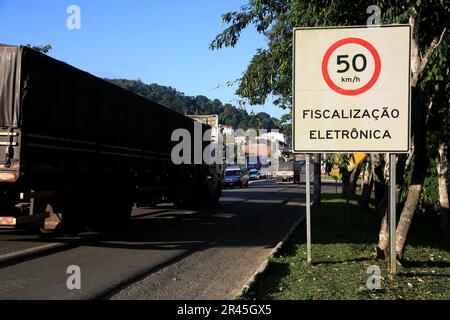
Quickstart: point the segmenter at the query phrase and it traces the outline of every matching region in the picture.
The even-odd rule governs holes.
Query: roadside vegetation
[[[441,219],[441,233],[450,239],[450,209],[448,193],[450,124],[450,45],[450,5],[448,1],[430,1],[412,0],[390,1],[384,0],[376,1],[368,0],[352,2],[342,0],[332,1],[313,0],[309,1],[289,0],[270,1],[250,0],[239,10],[225,13],[222,18],[225,28],[209,45],[214,50],[236,46],[241,39],[242,32],[247,28],[255,28],[266,40],[267,47],[258,49],[240,78],[235,81],[237,94],[249,105],[258,105],[266,103],[268,98],[273,97],[273,103],[288,112],[281,120],[286,134],[291,124],[292,96],[292,34],[295,27],[361,26],[370,23],[370,8],[377,6],[379,25],[409,24],[412,30],[411,49],[411,145],[409,154],[399,154],[396,166],[399,220],[396,232],[396,252],[398,259],[403,260],[411,226],[414,216],[425,210],[439,212]],[[348,154],[339,155],[343,186],[343,196],[352,200],[358,173],[364,171],[364,195],[361,203],[366,206],[373,189],[376,199],[377,215],[384,217],[377,222],[379,230],[370,230],[375,238],[378,233],[380,241],[376,244],[380,258],[387,255],[387,241],[388,237],[386,209],[389,160],[383,154],[373,153],[351,172],[343,170],[347,167],[346,159],[352,156]]]
[[[377,243],[379,219],[375,216],[373,203],[365,210],[360,209],[359,203],[355,199],[347,202],[336,193],[323,194],[321,207],[312,216],[312,249],[313,263],[309,266],[306,261],[306,234],[305,225],[301,224],[277,256],[271,259],[265,273],[258,278],[250,290],[240,298],[245,299],[360,299],[379,300],[402,299],[450,299],[450,255],[448,242],[440,236],[436,216],[416,214],[415,221],[411,229],[406,249],[407,257],[398,268],[398,275],[394,278],[389,275],[387,262],[377,257],[374,249]],[[377,265],[381,271],[381,289],[369,290],[366,285],[369,275],[366,268]]]
[[[223,104],[220,100],[216,99],[212,100],[204,96],[188,96],[170,87],[161,86],[156,84],[146,84],[139,80],[114,79],[109,81],[130,91],[143,96],[155,102],[163,105],[182,114],[199,115],[218,114],[220,124],[229,125],[236,129],[241,129],[246,130],[250,128],[257,129],[265,129],[269,131],[275,129],[283,130],[279,120],[264,112],[254,113],[253,111],[248,113],[245,108],[236,107],[228,103]]]

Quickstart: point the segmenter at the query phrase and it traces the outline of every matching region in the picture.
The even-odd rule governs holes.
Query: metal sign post
[[[311,254],[311,208],[310,203],[311,205],[310,196],[310,155],[306,153],[306,170],[305,174],[306,196],[306,216],[307,238],[307,259],[308,263],[311,263],[312,259]]]
[[[307,175],[306,188],[307,250],[308,262],[311,262],[311,223],[309,166],[310,153],[388,153],[392,162],[389,211],[390,249],[390,272],[396,273],[395,233],[396,229],[396,192],[395,169],[396,154],[409,152],[411,132],[411,94],[410,90],[411,50],[411,26],[398,24],[374,28],[365,26],[335,27],[294,28],[293,37],[293,76],[292,127],[293,152],[306,154]]]
[[[396,154],[390,154],[390,173],[389,196],[389,233],[390,255],[390,272],[395,275],[397,270],[396,253]]]

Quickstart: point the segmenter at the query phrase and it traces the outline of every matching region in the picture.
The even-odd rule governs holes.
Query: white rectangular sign
[[[410,63],[411,29],[408,24],[376,27],[298,28],[294,30],[293,61],[293,143],[295,152],[309,153],[316,152],[377,152],[404,153],[409,151],[410,129]]]

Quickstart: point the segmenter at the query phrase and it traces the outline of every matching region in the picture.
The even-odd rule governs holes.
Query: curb
[[[258,276],[265,272],[266,268],[268,267],[269,261],[283,246],[300,224],[305,220],[306,216],[304,215],[298,219],[283,238],[276,246],[276,247],[272,249],[269,255],[261,264],[255,272],[246,282],[236,297],[237,298],[241,296],[247,292],[255,282]]]

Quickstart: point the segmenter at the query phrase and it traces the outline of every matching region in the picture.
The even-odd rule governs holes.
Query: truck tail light
[[[14,173],[7,172],[4,172],[0,173],[0,181],[11,182],[12,182],[16,181],[17,177],[18,176]]]
[[[11,169],[20,169],[20,163],[14,163],[11,165]]]

